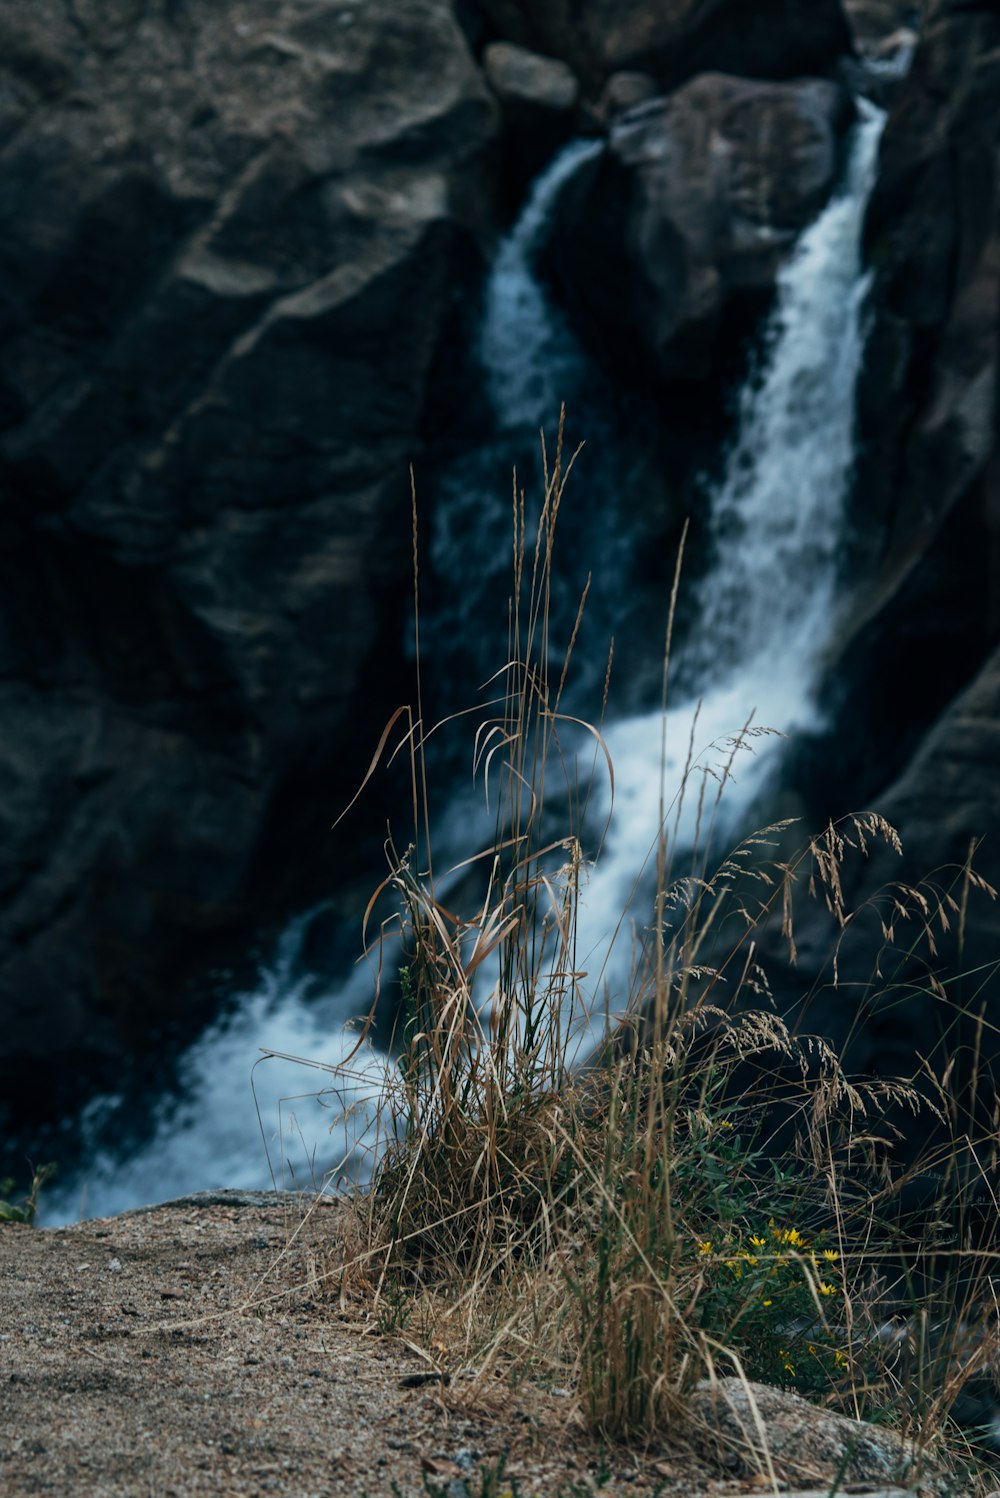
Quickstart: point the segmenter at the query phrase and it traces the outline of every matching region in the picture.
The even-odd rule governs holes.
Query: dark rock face
[[[741,0],[661,0],[655,5],[646,0],[475,0],[476,5],[503,37],[568,61],[594,91],[614,71],[636,69],[654,74],[660,83],[671,87],[701,71],[717,70],[754,77],[789,78],[798,74],[823,72],[851,50],[850,32],[839,0],[756,0],[752,7]]]
[[[973,841],[983,840],[973,865],[995,886],[1000,886],[998,778],[1000,755],[1000,228],[1000,13],[991,1],[942,0],[928,7],[920,47],[883,136],[881,171],[868,216],[868,246],[874,271],[873,324],[859,396],[861,451],[857,488],[856,590],[853,613],[830,673],[829,698],[847,725],[833,758],[843,770],[839,810],[847,787],[880,809],[901,831],[904,860],[884,854],[857,867],[848,892],[852,906],[864,905],[890,878],[911,883],[944,866],[935,881],[965,907],[963,878],[956,874]],[[853,1026],[852,1061],[883,1074],[911,1068],[915,1036],[926,1055],[955,1014],[954,1000],[970,1012],[935,1059],[942,1064],[951,1054],[967,1080],[976,1015],[983,1000],[989,1003],[989,1025],[979,1040],[985,1057],[1000,1060],[995,999],[1000,943],[999,906],[972,888],[961,922],[952,910],[951,931],[937,931],[938,954],[928,964],[943,975],[966,974],[941,1001],[906,954],[920,922],[896,923],[894,950],[881,965],[883,975],[914,977],[903,1014],[886,1005],[858,1014],[856,995],[871,977],[871,959],[882,938],[873,918],[849,935],[841,960],[842,989],[825,989],[806,1022],[840,1040]],[[802,925],[799,972],[789,981],[789,993],[808,989],[829,946],[830,929],[817,912]]]
[[[553,256],[574,297],[626,358],[645,355],[660,377],[705,379],[715,368],[715,342],[721,319],[735,295],[769,287],[797,234],[824,205],[840,166],[840,143],[853,115],[849,98],[837,84],[818,79],[785,84],[756,82],[712,73],[697,78],[667,97],[638,106],[613,126],[605,153],[575,178],[561,199]]]
[[[497,42],[489,45],[484,52],[483,64],[487,80],[506,110],[514,120],[525,125],[537,124],[544,116],[564,114],[575,107],[579,94],[579,85],[570,68],[559,60],[543,57],[510,43]]]
[[[600,117],[609,121],[637,106],[657,97],[660,92],[656,82],[649,74],[627,70],[611,74],[603,88],[597,107]]]
[[[874,683],[903,682],[919,662],[921,691],[910,694],[917,726],[925,726],[975,671],[1000,635],[1000,462],[998,458],[998,355],[1000,351],[1000,12],[985,3],[980,6],[939,4],[930,9],[913,69],[888,123],[866,230],[874,273],[874,321],[858,398],[860,448],[856,510],[858,590],[843,656],[834,671],[857,683],[852,710],[863,723],[886,693]]]
[[[922,7],[920,0],[844,0],[844,7],[852,32],[860,45],[865,46],[876,44],[901,30],[914,30],[919,27]]]
[[[406,461],[412,456],[428,367],[438,339],[456,229],[478,215],[479,156],[496,131],[496,110],[446,0],[394,0],[389,4],[192,0],[8,0],[0,20],[0,706],[5,730],[0,747],[0,1029],[5,1059],[109,1052],[171,1005],[164,976],[208,932],[251,918],[262,846],[288,785],[336,787],[368,749],[380,692],[362,700],[381,621],[408,577]],[[334,805],[313,808],[323,827]]]
[[[1000,970],[1000,904],[963,871],[973,849],[972,870],[1000,889],[1000,854],[995,835],[1000,818],[1000,651],[994,650],[974,680],[938,720],[899,777],[876,797],[878,808],[902,834],[902,855],[883,845],[872,845],[868,856],[849,853],[844,872],[845,904],[852,921],[841,933],[821,905],[800,906],[796,927],[798,965],[781,979],[780,992],[805,1031],[823,1033],[839,1048],[851,1072],[892,1077],[914,1075],[920,1055],[941,1075],[950,1061],[954,1094],[971,1106],[970,1080],[975,1064],[985,1069],[979,1083],[979,1126],[990,1127],[1000,1072],[995,993]],[[919,1153],[931,1129],[930,1115],[908,1125],[909,1142],[898,1145],[899,1154]],[[918,885],[926,906],[905,891]],[[980,1015],[986,1009],[986,1026],[980,1030]]]
[[[995,5],[939,4],[931,9],[908,83],[888,124],[883,147],[879,182],[870,207],[867,233],[869,256],[876,270],[877,322],[872,335],[868,377],[859,396],[863,437],[879,434],[878,455],[865,469],[861,488],[867,512],[888,526],[890,559],[903,566],[928,545],[946,514],[983,474],[996,442],[997,345],[1000,287],[1000,16]]]
[[[573,135],[578,124],[579,83],[569,66],[560,60],[543,56],[511,43],[492,42],[483,51],[482,62],[485,78],[498,100],[507,137],[504,153],[516,200],[520,201],[529,182],[562,145]]]

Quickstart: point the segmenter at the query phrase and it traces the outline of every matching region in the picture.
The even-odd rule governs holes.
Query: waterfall
[[[758,371],[743,391],[736,430],[722,479],[709,497],[714,558],[699,589],[691,640],[672,668],[688,699],[668,710],[622,719],[605,733],[617,780],[612,830],[587,892],[583,945],[597,970],[621,979],[621,958],[606,965],[607,941],[658,838],[661,783],[669,806],[683,774],[690,744],[699,767],[725,765],[733,738],[748,721],[784,734],[819,725],[815,692],[821,656],[835,623],[837,562],[854,464],[854,394],[864,352],[866,298],[871,280],[862,263],[862,230],[886,116],[862,100],[848,167],[842,188],[803,236],[779,276],[775,306],[765,331]],[[780,765],[780,738],[756,739],[754,754],[738,754],[714,819],[715,848],[744,829],[754,802],[762,797]],[[691,845],[697,816],[698,788],[689,786],[674,846]],[[642,908],[631,912],[644,925]]]
[[[803,237],[778,279],[776,306],[764,334],[760,375],[743,389],[737,431],[720,485],[710,499],[715,562],[700,591],[697,628],[691,660],[703,689],[711,689],[720,677],[747,672],[755,687],[763,669],[749,667],[754,659],[780,661],[782,669],[810,674],[833,613],[836,565],[854,460],[854,393],[864,349],[863,310],[871,278],[862,265],[861,233],[885,116],[865,105],[867,119],[858,126],[846,180],[840,193]]]
[[[579,342],[564,311],[551,298],[539,274],[539,258],[550,236],[559,195],[576,172],[603,150],[603,141],[570,142],[538,176],[515,223],[500,242],[485,283],[470,375],[488,396],[489,426],[458,445],[438,472],[422,468],[417,491],[432,518],[429,553],[435,587],[422,620],[422,643],[432,676],[452,678],[452,700],[466,707],[472,691],[497,669],[512,572],[511,491],[504,478],[515,467],[526,501],[528,529],[534,533],[542,487],[538,433],[544,429],[551,458],[561,405],[567,409],[569,451],[580,437],[586,442],[586,480],[569,487],[550,604],[554,654],[558,656],[568,640],[588,573],[594,571],[584,630],[596,641],[589,680],[581,669],[586,651],[578,652],[576,686],[581,703],[589,703],[599,688],[606,640],[621,624],[623,579],[629,568],[634,538],[619,522],[618,498],[641,446],[634,431],[621,429],[610,383]],[[461,666],[451,670],[456,657],[465,661],[464,681]]]
[[[605,733],[615,765],[616,795],[612,832],[591,878],[581,918],[580,957],[595,975],[606,967],[609,937],[658,834],[662,750],[667,787],[680,777],[695,716],[695,746],[722,742],[750,719],[787,732],[816,722],[814,692],[819,660],[834,618],[837,556],[853,462],[854,391],[864,347],[864,302],[869,283],[861,262],[861,230],[884,117],[863,103],[844,186],[801,240],[781,276],[756,375],[746,386],[723,478],[710,495],[713,561],[697,595],[697,622],[675,675],[688,686],[688,704],[617,721]],[[345,1022],[367,1011],[375,986],[370,968],[362,964],[319,992],[301,952],[312,911],[291,924],[253,987],[233,996],[226,1013],[183,1055],[178,1088],[154,1103],[140,1142],[125,1143],[136,1102],[112,1094],[96,1099],[76,1122],[87,1167],[43,1195],[41,1220],[52,1225],[216,1185],[262,1187],[270,1183],[256,1110],[281,1184],[309,1186],[350,1150],[371,1142],[372,1105],[389,1063],[369,1048],[359,1053],[341,1090],[316,1099],[325,1077],[286,1060],[259,1067],[257,1102],[249,1087],[250,1069],[260,1046],[334,1065],[352,1052],[357,1036]],[[591,600],[601,622],[600,587],[607,617],[625,608],[620,595],[627,546],[620,494],[630,488],[622,442],[608,422],[599,376],[538,280],[536,264],[560,190],[600,144],[570,145],[537,180],[487,279],[477,353],[496,422],[491,441],[459,456],[444,476],[431,547],[438,569],[461,580],[461,600],[437,632],[475,634],[481,619],[498,617],[483,601],[490,578],[509,578],[510,500],[497,478],[510,465],[512,440],[536,443],[539,426],[552,422],[562,400],[584,405],[578,421],[594,447],[563,540],[598,572]],[[724,800],[727,832],[741,824],[778,763],[773,749],[745,758]],[[442,826],[456,858],[465,856],[477,813],[455,792]],[[578,594],[574,581],[563,611],[572,625]]]
[[[486,376],[489,398],[501,430],[527,427],[536,433],[576,391],[586,360],[563,312],[550,301],[537,277],[536,260],[551,231],[552,212],[562,189],[583,163],[603,150],[602,141],[576,141],[567,146],[536,179],[516,224],[501,244],[487,283],[478,352]]]
[[[75,1123],[85,1165],[65,1182],[59,1176],[41,1197],[39,1223],[54,1227],[86,1217],[110,1215],[140,1205],[210,1188],[266,1189],[275,1181],[283,1188],[318,1189],[328,1174],[369,1148],[374,1127],[374,1103],[384,1082],[387,1060],[365,1045],[353,1059],[348,1074],[329,1091],[334,1078],[291,1059],[263,1059],[250,1079],[262,1045],[289,1058],[301,1057],[331,1066],[344,1061],[356,1047],[359,1034],[347,1022],[367,1012],[375,986],[371,968],[363,962],[324,994],[310,994],[317,985],[302,960],[302,944],[317,909],[292,920],[278,942],[271,960],[262,967],[256,986],[232,996],[225,1013],[182,1055],[175,1083],[152,1104],[143,1137],[135,1142],[136,1099],[112,1093],[94,1098]]]

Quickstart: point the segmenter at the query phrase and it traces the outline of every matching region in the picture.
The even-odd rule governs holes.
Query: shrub
[[[577,630],[557,665],[547,612],[555,537],[567,476],[560,435],[532,550],[527,544],[524,497],[517,498],[509,661],[497,678],[504,689],[475,732],[474,761],[494,812],[492,840],[468,860],[467,875],[481,874],[470,915],[446,906],[432,868],[421,699],[403,742],[411,756],[415,834],[407,850],[392,854],[389,878],[402,935],[401,1007],[370,1190],[356,1199],[376,1300],[393,1308],[392,1323],[421,1324],[438,1357],[473,1359],[482,1378],[497,1368],[574,1387],[591,1428],[609,1438],[650,1437],[669,1428],[695,1382],[721,1371],[789,1386],[861,1414],[877,1415],[896,1404],[901,1362],[883,1325],[893,1312],[926,1319],[926,1304],[905,1304],[915,1241],[899,1211],[901,1180],[892,1176],[889,1112],[948,1116],[942,1091],[929,1102],[910,1081],[851,1081],[823,1041],[793,1036],[771,1005],[755,942],[765,924],[780,927],[791,947],[793,896],[806,883],[845,924],[842,862],[896,833],[875,814],[851,819],[783,858],[789,823],[776,824],[745,840],[711,873],[699,841],[750,730],[718,746],[717,762],[696,786],[694,760],[671,801],[662,787],[655,890],[648,918],[638,907],[632,984],[618,1011],[581,970],[580,915],[593,849],[593,768],[615,777],[599,727],[582,725],[561,707]],[[678,877],[667,829],[684,795],[698,796],[694,852]],[[581,742],[591,746],[591,775],[576,773]],[[677,583],[675,578],[665,652],[664,704]],[[775,1111],[780,1115],[784,1153],[775,1153]],[[625,940],[630,912],[622,912],[617,939]],[[981,1301],[982,1275],[969,1294]]]

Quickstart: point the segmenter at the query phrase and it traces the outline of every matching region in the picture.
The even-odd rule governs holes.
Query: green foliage
[[[39,1193],[48,1180],[54,1175],[57,1169],[56,1164],[51,1162],[34,1170],[31,1184],[27,1194],[18,1202],[11,1201],[10,1198],[15,1188],[15,1182],[9,1178],[0,1180],[0,1223],[6,1222],[27,1225],[33,1224],[37,1213]]]

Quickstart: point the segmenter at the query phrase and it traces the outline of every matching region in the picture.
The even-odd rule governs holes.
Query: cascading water
[[[550,456],[560,407],[565,404],[573,430],[586,440],[586,484],[573,486],[567,501],[573,515],[560,536],[560,566],[554,577],[550,616],[557,636],[571,628],[588,572],[600,565],[590,590],[586,626],[591,638],[604,643],[620,622],[623,576],[628,569],[633,540],[619,520],[614,496],[629,484],[629,465],[639,444],[619,430],[613,389],[581,346],[564,312],[552,302],[540,278],[538,260],[551,234],[555,205],[568,180],[603,149],[600,141],[586,140],[569,144],[536,179],[518,219],[499,246],[485,287],[470,376],[485,389],[489,405],[489,426],[474,433],[438,472],[422,472],[417,491],[429,497],[431,568],[437,585],[422,625],[422,644],[435,676],[449,675],[449,663],[458,656],[466,662],[465,678],[452,694],[464,707],[471,691],[498,668],[498,643],[510,588],[512,548],[510,491],[501,479],[514,466],[527,503],[529,531],[533,528],[541,489],[539,430],[546,430]],[[595,647],[591,688],[602,671]]]
[[[603,149],[601,141],[581,141],[564,148],[535,181],[517,222],[500,247],[486,287],[478,352],[493,410],[502,431],[527,428],[536,433],[576,393],[587,362],[565,315],[551,303],[537,277],[536,259],[551,232],[552,209],[562,189],[585,162]]]
[[[369,1146],[373,1121],[372,1101],[384,1083],[387,1060],[363,1046],[335,1090],[316,1096],[332,1079],[289,1058],[314,1058],[328,1065],[344,1060],[357,1048],[358,1034],[344,1025],[368,1011],[374,987],[372,971],[365,962],[325,995],[311,995],[315,982],[301,961],[301,947],[315,910],[290,923],[255,988],[233,996],[225,1014],[182,1056],[174,1086],[153,1105],[143,1141],[124,1145],[122,1136],[134,1133],[134,1102],[114,1094],[95,1097],[76,1124],[86,1165],[67,1181],[56,1180],[43,1194],[39,1221],[53,1227],[85,1217],[110,1215],[143,1204],[214,1187],[265,1189],[276,1182],[283,1187],[317,1188],[330,1170]],[[269,1059],[256,1068],[251,1091],[250,1071],[264,1044],[287,1059]]]
[[[622,960],[605,960],[610,931],[628,902],[639,872],[657,845],[662,785],[668,805],[682,778],[690,744],[697,764],[716,766],[729,760],[733,738],[748,722],[786,734],[818,724],[815,690],[821,653],[830,636],[836,613],[837,560],[854,462],[854,393],[864,351],[864,308],[870,280],[862,261],[862,231],[885,115],[863,100],[843,188],[803,236],[779,277],[776,304],[765,333],[759,371],[743,391],[736,434],[721,482],[710,497],[714,560],[702,582],[689,643],[671,668],[688,703],[619,721],[604,735],[616,769],[613,829],[588,887],[580,941],[592,969],[621,979]],[[780,764],[780,738],[756,739],[754,755],[739,754],[714,817],[715,848],[745,825],[753,803],[764,795]],[[676,832],[672,813],[666,820],[676,846],[691,845],[698,811],[697,787],[689,788]]]
[[[813,721],[815,674],[835,604],[836,560],[853,457],[853,392],[863,350],[863,306],[868,283],[861,264],[861,224],[874,173],[882,116],[864,105],[843,190],[802,238],[780,281],[758,374],[743,394],[737,434],[723,479],[711,497],[715,558],[699,593],[697,622],[677,675],[701,695],[695,742],[708,744],[733,734],[749,717],[787,732]],[[43,1197],[42,1220],[51,1225],[208,1187],[269,1185],[257,1114],[277,1169],[294,1154],[299,1185],[320,1177],[349,1147],[370,1141],[370,1107],[389,1063],[368,1048],[354,1059],[355,1080],[317,1103],[312,1093],[325,1080],[287,1060],[260,1067],[256,1103],[247,1076],[259,1046],[333,1065],[353,1050],[357,1036],[343,1025],[370,1006],[374,977],[364,964],[319,996],[300,954],[309,914],[290,926],[255,989],[241,994],[181,1060],[179,1093],[156,1102],[143,1143],[124,1149],[114,1136],[128,1126],[122,1099],[99,1097],[77,1123],[87,1167]],[[498,255],[486,288],[478,353],[495,415],[495,438],[473,457],[466,453],[443,477],[432,551],[438,567],[466,580],[462,616],[446,617],[443,631],[474,628],[481,580],[509,563],[510,501],[498,493],[497,474],[510,464],[509,438],[550,425],[561,401],[582,403],[586,435],[601,431],[586,483],[597,496],[591,511],[574,517],[575,540],[588,565],[601,566],[609,610],[613,610],[627,541],[611,495],[628,487],[621,448],[601,421],[601,380],[539,282],[535,265],[560,189],[599,144],[573,144],[542,174]],[[663,718],[657,713],[620,720],[605,733],[617,773],[613,833],[590,880],[580,941],[599,955],[591,970],[604,967],[609,935],[658,832]],[[774,757],[760,754],[746,764],[725,804],[731,825],[742,819],[774,768]],[[668,786],[682,771],[693,711],[691,702],[666,716],[664,769]],[[456,858],[468,853],[469,818],[455,796],[451,820],[464,838]],[[324,1125],[346,1108],[356,1111],[332,1141]]]

